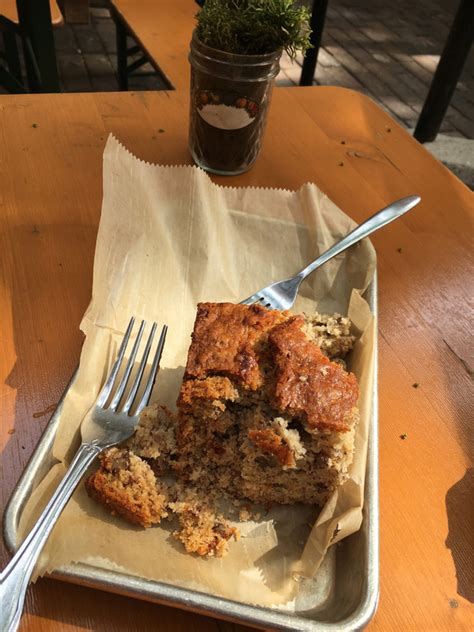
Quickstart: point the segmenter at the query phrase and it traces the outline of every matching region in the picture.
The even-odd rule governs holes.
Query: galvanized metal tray
[[[379,519],[378,496],[378,409],[377,386],[377,347],[375,343],[375,368],[372,395],[372,416],[368,452],[362,529],[333,547],[330,565],[326,564],[318,586],[318,574],[305,591],[314,587],[315,597],[313,604],[305,598],[306,608],[295,613],[255,606],[160,582],[146,580],[122,573],[83,564],[72,564],[57,570],[50,576],[64,581],[164,604],[267,629],[320,632],[331,630],[341,632],[360,630],[366,626],[374,614],[377,606],[379,587]],[[61,402],[50,421],[8,504],[4,517],[4,538],[11,553],[16,547],[17,528],[22,510],[30,495],[55,462],[52,456],[52,448],[59,421],[63,398],[69,389],[68,385]],[[375,278],[365,294],[372,311],[377,316],[377,286]],[[324,584],[324,591],[320,590],[320,584]]]

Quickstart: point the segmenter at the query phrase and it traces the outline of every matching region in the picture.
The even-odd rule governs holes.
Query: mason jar
[[[190,150],[195,163],[207,171],[222,175],[235,175],[248,171],[258,156],[262,142],[274,80],[279,71],[280,50],[271,53],[259,55],[243,55],[230,53],[208,47],[199,40],[195,31],[192,37],[189,57],[191,73],[190,125],[189,140]]]

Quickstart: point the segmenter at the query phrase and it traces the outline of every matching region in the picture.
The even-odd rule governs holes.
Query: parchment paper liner
[[[153,397],[173,407],[178,391],[198,301],[238,301],[272,281],[291,275],[348,232],[355,224],[312,183],[295,192],[271,189],[218,187],[201,169],[185,166],[155,166],[136,159],[111,136],[105,149],[103,169],[104,195],[95,256],[92,300],[80,326],[86,335],[77,378],[65,400],[53,453],[59,461],[32,495],[22,514],[19,530],[22,539],[62,474],[78,444],[80,423],[94,400],[131,314],[171,327]],[[302,578],[315,576],[329,545],[356,531],[361,523],[373,363],[374,320],[367,304],[360,296],[372,278],[375,267],[375,252],[367,240],[325,265],[304,284],[294,311],[348,312],[360,337],[351,356],[351,368],[359,378],[361,419],[357,430],[355,456],[349,480],[336,492],[320,513],[313,507],[276,507],[258,523],[239,523],[243,538],[230,546],[230,554],[222,559],[200,559],[187,555],[171,535],[171,525],[142,530],[110,515],[88,498],[81,484],[66,508],[37,563],[36,576],[72,562],[83,562],[238,600],[261,605],[278,605],[294,609]],[[327,570],[317,573],[321,591]],[[333,556],[327,556],[323,566],[327,566]]]

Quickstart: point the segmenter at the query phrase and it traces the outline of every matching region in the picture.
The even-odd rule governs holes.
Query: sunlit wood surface
[[[190,67],[188,61],[189,45],[195,22],[194,18],[200,8],[194,0],[139,0],[111,0],[111,5],[114,11],[126,26],[127,30],[135,39],[148,56],[161,71],[175,89],[189,89],[190,75]]]
[[[378,611],[369,629],[384,632],[406,630],[470,630],[473,622],[472,504],[472,470],[468,449],[472,439],[472,303],[472,256],[473,194],[366,97],[340,88],[276,89],[263,151],[253,170],[237,178],[214,178],[222,184],[239,186],[254,185],[294,189],[311,180],[358,222],[394,199],[417,192],[423,199],[418,208],[372,238],[378,253],[380,296],[380,472],[381,502],[381,593]],[[145,93],[0,96],[0,300],[1,332],[0,359],[1,479],[2,511],[78,360],[82,339],[78,326],[90,299],[94,249],[102,196],[102,153],[110,131],[137,156],[151,162],[169,164],[191,163],[187,147],[188,93]],[[248,629],[189,613],[49,580],[41,580],[29,591],[22,631],[207,631]],[[2,565],[9,556],[2,550]]]
[[[18,23],[18,15],[17,11],[16,0],[0,0],[0,16],[3,16],[16,23]],[[63,17],[56,1],[57,0],[50,0],[50,6],[52,26],[57,27],[63,25]]]

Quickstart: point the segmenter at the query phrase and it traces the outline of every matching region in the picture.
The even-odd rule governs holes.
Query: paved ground
[[[323,85],[339,85],[349,87],[369,95],[383,107],[397,120],[408,128],[414,128],[422,108],[430,83],[452,23],[458,3],[454,0],[340,0],[331,0],[329,4],[315,79],[315,83]],[[470,55],[441,129],[444,134],[474,138],[474,49]],[[284,58],[282,65],[283,83],[295,83],[299,78],[299,68]]]
[[[405,127],[414,129],[449,30],[457,5],[455,0],[349,0],[330,0],[315,80],[316,84],[345,86],[368,94]],[[108,11],[106,0],[96,0],[91,4],[102,5],[91,9],[91,23],[87,25],[67,25],[55,32],[59,68],[63,89],[67,91],[117,90],[115,28]],[[441,129],[442,134],[474,139],[474,49],[464,71]],[[297,85],[301,67],[284,56],[278,81],[279,85]],[[131,89],[154,90],[162,88],[158,77],[144,76],[133,78],[130,83]],[[144,71],[152,71],[151,67],[144,67]]]

